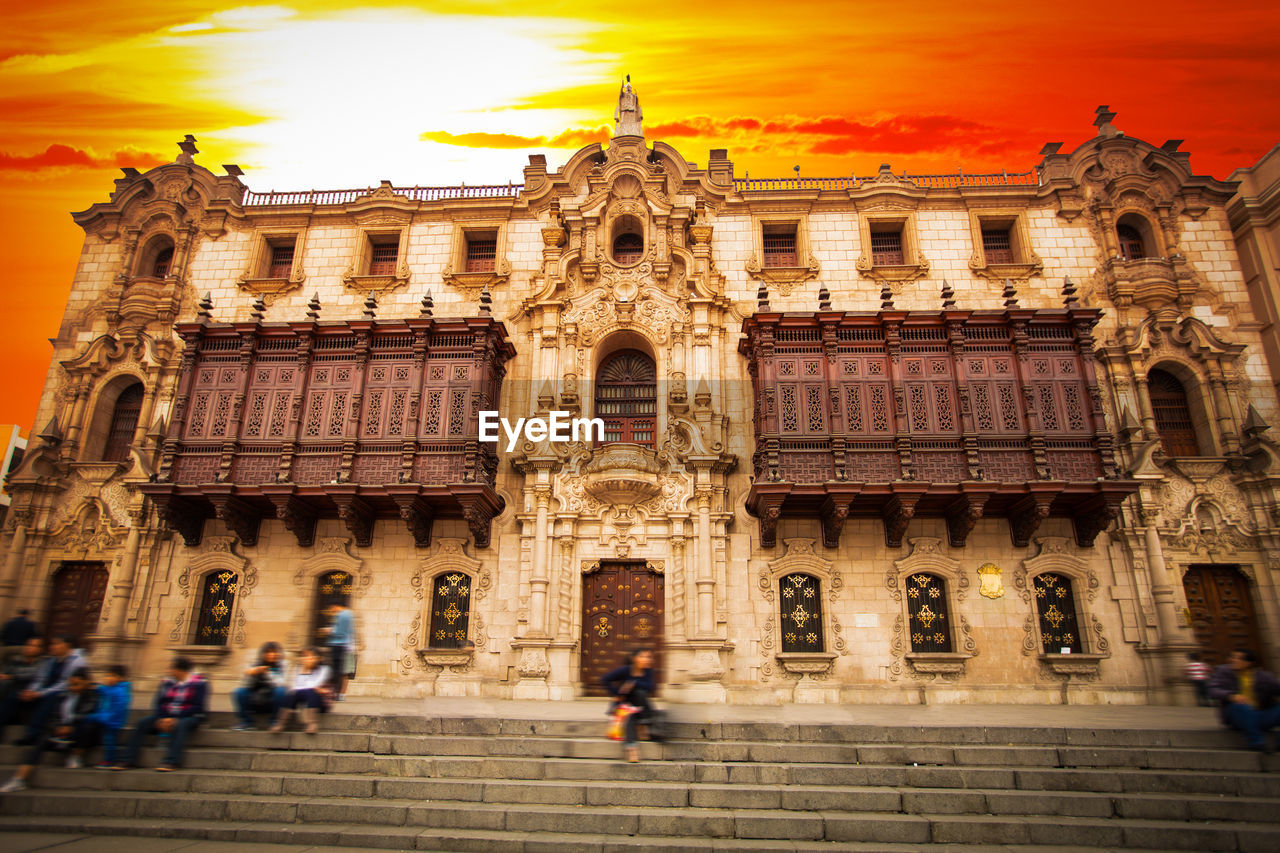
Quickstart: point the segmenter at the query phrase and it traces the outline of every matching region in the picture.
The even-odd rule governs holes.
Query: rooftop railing
[[[808,190],[833,191],[854,189],[875,182],[877,176],[873,174],[865,177],[811,178],[792,178],[734,179],[735,190],[742,192],[796,191]],[[921,187],[936,188],[980,187],[989,186],[1038,186],[1039,180],[1035,169],[1022,173],[965,174],[961,172],[941,175],[894,175],[899,179],[908,180]]]
[[[336,190],[316,190],[285,192],[246,192],[243,202],[245,206],[339,205],[351,203],[357,199],[371,195],[375,188]],[[492,198],[514,197],[523,189],[523,185],[510,183],[503,185],[465,185],[437,187],[392,187],[392,192],[414,201],[433,201],[449,199]]]

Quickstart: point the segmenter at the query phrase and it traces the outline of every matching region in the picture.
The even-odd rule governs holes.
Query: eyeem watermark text
[[[538,417],[518,418],[513,426],[508,419],[500,417],[498,411],[479,411],[479,442],[499,443],[499,426],[507,438],[506,452],[513,452],[521,436],[534,443],[546,440],[559,443],[586,441],[603,441],[605,436],[605,424],[601,418],[572,418],[571,413],[564,411],[550,411],[548,419]]]

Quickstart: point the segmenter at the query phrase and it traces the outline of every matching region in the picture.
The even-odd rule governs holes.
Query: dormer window
[[[287,243],[276,244],[270,245],[270,255],[267,273],[267,278],[280,279],[288,279],[291,275],[293,266],[295,247],[295,243],[291,241]]]
[[[399,236],[371,238],[369,270],[368,274],[372,276],[391,276],[395,274],[399,251]]]
[[[895,228],[891,230],[871,230],[872,262],[874,266],[904,265],[903,237],[901,228]]]
[[[466,243],[465,272],[493,272],[495,269],[497,249],[497,238],[496,233],[491,232],[466,234]]]
[[[1002,227],[983,227],[981,233],[983,249],[987,264],[1015,264],[1011,228],[1007,226]]]
[[[765,267],[794,267],[798,265],[797,256],[797,226],[793,224],[767,224],[763,226],[762,237],[762,251]]]

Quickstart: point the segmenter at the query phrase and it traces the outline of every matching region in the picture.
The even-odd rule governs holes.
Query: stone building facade
[[[1251,645],[1274,660],[1280,651],[1278,456],[1268,433],[1278,405],[1226,212],[1235,185],[1196,175],[1175,141],[1156,147],[1118,132],[1100,107],[1096,136],[1068,154],[1052,143],[1029,174],[861,177],[833,179],[739,179],[723,149],[698,168],[667,143],[647,140],[630,84],[621,91],[612,142],[585,147],[555,172],[534,154],[519,185],[254,194],[233,165],[221,176],[196,163],[191,136],[174,163],[120,177],[110,198],[74,216],[87,234],[29,450],[14,477],[0,595],[45,611],[49,626],[86,633],[96,659],[121,659],[150,674],[180,650],[225,687],[260,642],[312,643],[324,604],[348,600],[358,616],[358,693],[393,696],[482,695],[559,699],[583,695],[628,646],[658,645],[663,695],[694,702],[1180,702],[1186,652]],[[604,440],[479,442],[478,413],[493,409],[509,420],[558,412],[605,421]]]

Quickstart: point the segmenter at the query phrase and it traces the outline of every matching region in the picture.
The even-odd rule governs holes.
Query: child
[[[101,762],[96,765],[96,769],[111,769],[117,761],[117,748],[120,732],[127,722],[131,704],[131,683],[126,680],[128,670],[122,665],[112,665],[108,670],[98,688],[99,698],[99,706],[92,718],[102,727],[103,754]]]
[[[318,731],[317,712],[324,708],[331,691],[327,684],[329,680],[330,668],[320,663],[321,658],[320,653],[316,648],[307,648],[301,652],[301,664],[293,673],[291,688],[281,707],[278,719],[271,729],[275,734],[283,731],[292,710],[301,705],[303,709],[302,715],[305,723],[306,734],[314,734]]]
[[[69,751],[66,766],[71,769],[83,768],[83,753],[97,744],[101,727],[92,718],[98,704],[98,694],[87,669],[80,667],[73,671],[66,680],[66,693],[57,710],[52,732],[49,736],[40,738],[28,753],[10,781],[0,788],[0,793],[11,793],[26,789],[28,780],[38,764],[45,750],[49,749]]]

